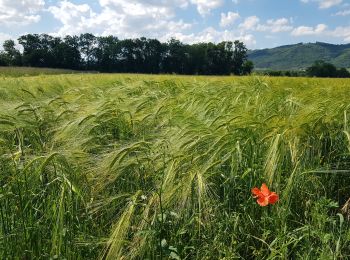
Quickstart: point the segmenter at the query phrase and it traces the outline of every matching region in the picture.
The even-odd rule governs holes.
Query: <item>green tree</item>
[[[46,34],[28,34],[20,37],[18,41],[23,47],[23,63],[25,66],[44,67],[55,67],[55,63],[56,61],[54,57],[52,57],[52,45],[50,45],[53,37]]]
[[[251,74],[252,70],[253,72],[254,66],[254,65],[252,61],[248,60],[247,60],[243,63],[242,68],[242,73],[243,75],[247,75]]]
[[[247,59],[247,52],[248,50],[244,44],[244,43],[237,40],[235,41],[234,42],[233,60],[233,64],[232,72],[236,75],[242,75],[243,73],[243,65],[244,63]]]
[[[166,43],[165,48],[166,48],[165,52],[163,56],[163,61],[162,63],[163,71],[167,73],[174,73],[183,74],[186,70],[185,66],[187,63],[186,59],[188,58],[188,52],[186,55],[186,47],[183,43],[173,38],[171,40]]]
[[[350,73],[347,69],[343,68],[341,68],[337,70],[337,77],[342,78],[348,78],[350,77]]]
[[[57,53],[60,53],[61,64],[62,68],[76,69],[80,69],[82,66],[82,61],[81,54],[79,50],[79,37],[77,36],[71,36],[67,35],[58,47],[61,50]]]
[[[228,41],[229,42],[224,41],[216,45],[212,43],[209,43],[207,52],[208,72],[210,74],[223,75],[227,75],[231,73],[234,59],[233,43]]]
[[[6,54],[2,51],[0,51],[0,66],[8,66],[8,62]]]
[[[206,43],[196,43],[198,44],[187,45],[186,48],[187,48],[186,53],[188,53],[188,57],[187,61],[185,74],[205,74],[208,60],[207,62],[207,49],[208,44]]]
[[[335,66],[333,64],[322,61],[315,61],[313,65],[308,68],[307,69],[306,71],[308,76],[315,77],[336,77],[337,75],[337,70]]]
[[[158,40],[154,39],[149,39],[143,38],[143,50],[142,48],[144,60],[143,63],[145,69],[142,71],[145,73],[159,73],[160,71],[160,66],[162,57],[163,49],[162,45]]]
[[[100,71],[109,72],[117,71],[121,68],[118,67],[118,54],[120,54],[120,47],[119,40],[117,37],[111,36],[108,36],[104,37],[98,37],[97,40],[97,46],[95,54],[96,58],[96,64]]]
[[[120,40],[116,36],[97,37],[90,33],[86,33],[79,36],[66,36],[65,38],[55,37],[45,34],[29,34],[21,36],[18,40],[23,47],[23,53],[22,57],[23,65],[38,67],[52,67],[76,69],[95,70],[107,72],[155,73],[200,74],[209,74],[224,75],[233,74],[240,75],[249,74],[253,68],[253,64],[247,60],[247,49],[243,42],[237,41],[233,42],[229,41],[224,41],[218,44],[212,43],[185,44],[174,38],[163,44],[156,39],[141,38]],[[9,42],[6,51],[0,55],[0,63],[10,64],[8,57],[10,57],[13,65],[14,57],[21,57],[14,48],[12,43]]]
[[[94,67],[95,55],[97,44],[97,39],[93,34],[89,33],[84,33],[86,34],[81,34],[79,38],[79,46],[82,57],[85,64],[85,68],[89,70],[93,68]]]
[[[14,66],[20,66],[21,64],[21,55],[19,51],[15,47],[15,42],[12,40],[6,40],[3,44],[4,53],[4,57],[7,62],[7,65]]]

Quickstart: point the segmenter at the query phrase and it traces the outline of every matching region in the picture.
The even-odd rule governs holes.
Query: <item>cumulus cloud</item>
[[[314,27],[304,26],[300,26],[294,29],[291,33],[291,35],[296,36],[316,35],[319,35],[325,32],[327,28],[327,25],[323,24],[318,24],[318,25]]]
[[[341,38],[345,42],[350,42],[350,26],[339,26],[334,29],[329,29],[327,25],[323,24],[318,24],[318,25],[314,27],[304,26],[300,26],[294,29],[291,33],[292,36],[319,36],[337,38]]]
[[[346,10],[340,11],[332,15],[335,16],[346,16],[350,15],[350,9]]]
[[[293,28],[290,24],[289,20],[286,18],[282,18],[278,19],[273,19],[267,20],[266,24],[258,24],[256,30],[258,31],[275,33],[282,32],[291,31]]]
[[[98,35],[108,35],[112,34],[122,38],[131,38],[143,36],[161,39],[170,35],[174,32],[181,32],[185,31],[191,27],[191,25],[180,20],[175,20],[175,8],[185,8],[188,3],[186,0],[175,0],[171,2],[163,0],[158,1],[154,0],[149,0],[145,1],[139,0],[132,1],[124,0],[100,0],[99,2],[102,10],[98,13],[94,12],[90,6],[86,4],[75,4],[66,0],[58,3],[58,5],[47,8],[53,15],[57,19],[64,25],[56,32],[57,35],[78,34],[86,32],[93,32]]]
[[[300,0],[301,2],[306,3],[313,2],[317,2],[320,9],[326,9],[340,4],[344,1],[342,0]]]
[[[174,9],[179,6],[185,9],[187,2],[183,0],[165,1],[158,1],[154,0],[144,1],[140,0],[129,3],[131,1],[125,0],[99,0],[103,9],[102,13],[97,17],[96,22],[99,26],[104,28],[102,34],[113,34],[124,37],[137,37],[141,36],[161,38],[165,37],[173,32],[181,32],[191,28],[191,24],[186,23],[181,20],[176,20]]]
[[[156,38],[162,41],[166,41],[172,37],[174,37],[186,43],[205,42],[213,42],[241,40],[249,47],[255,46],[256,41],[253,35],[235,31],[223,30],[217,30],[213,27],[209,27],[199,32],[188,32],[192,25],[181,20],[176,19],[175,8],[181,7],[186,9],[186,1],[182,0],[166,1],[147,0],[149,1],[138,0],[131,3],[127,0],[100,0],[101,11],[98,13],[94,12],[90,6],[86,4],[79,5],[68,1],[62,1],[58,5],[47,8],[63,25],[57,34],[62,36],[66,34],[77,34],[85,32],[93,32],[98,35],[115,35],[121,38],[131,38],[143,36],[147,37]],[[228,25],[240,16],[236,13],[230,12],[224,15],[223,24]]]
[[[272,19],[267,20],[266,23],[260,23],[260,19],[256,16],[250,16],[245,19],[244,22],[239,25],[239,28],[245,31],[254,31],[267,32],[274,33],[290,31],[294,28],[293,27],[290,23],[290,22],[291,21],[286,18]]]
[[[239,29],[240,28],[243,30],[255,30],[257,25],[259,24],[260,19],[256,16],[250,16],[246,18],[245,18],[244,22],[239,25]]]
[[[61,35],[74,34],[78,34],[88,30],[90,26],[91,27],[93,19],[96,15],[92,10],[88,4],[77,5],[67,1],[62,1],[56,6],[50,6],[48,9],[49,13],[50,11],[54,17],[60,21],[64,25],[60,29],[56,34]]]
[[[175,7],[186,8],[188,5],[188,1],[190,0],[174,0],[170,1],[166,0],[135,0],[131,1],[119,0],[99,0],[100,5],[103,6],[113,6],[118,7],[121,5],[130,4],[127,6],[132,7],[140,7],[140,5],[147,7],[157,6],[166,7]]]
[[[350,42],[350,26],[345,27],[341,26],[340,27],[336,27],[333,31],[328,32],[329,35],[333,37],[339,37],[343,38],[343,41],[346,42]]]
[[[321,0],[323,1],[319,1],[319,7],[322,9],[326,9],[336,5],[338,5],[342,3],[342,0]]]
[[[221,13],[221,17],[220,26],[222,27],[226,27],[233,24],[236,20],[240,18],[240,15],[238,13],[234,12],[228,12],[227,14],[223,13]]]
[[[27,25],[38,22],[41,17],[38,13],[44,9],[45,4],[45,0],[23,0],[19,1],[9,0],[0,0],[0,23],[7,26],[18,25],[23,25],[21,26]]]
[[[224,1],[222,0],[191,0],[191,3],[196,5],[197,7],[197,11],[198,11],[200,15],[204,16],[210,13],[210,11],[219,7],[223,5]]]
[[[174,35],[176,38],[186,43],[209,42],[215,42],[217,43],[223,41],[230,41],[239,40],[245,43],[245,44],[248,48],[252,48],[256,46],[256,41],[255,37],[251,34],[238,33],[238,32],[227,30],[216,30],[216,29],[212,27],[208,27],[203,30],[197,33],[186,34],[178,33]]]
[[[325,24],[319,24],[315,27],[309,26],[301,26],[293,28],[291,19],[285,18],[270,19],[266,21],[262,21],[256,16],[251,16],[247,17],[239,24],[237,28],[230,30],[226,30],[240,18],[239,14],[234,12],[221,13],[220,29],[209,27],[203,30],[194,32],[192,29],[195,24],[186,22],[178,18],[176,14],[178,8],[186,8],[192,4],[200,4],[203,6],[210,1],[176,0],[171,1],[163,0],[99,0],[100,9],[93,9],[89,4],[76,4],[71,1],[65,0],[57,3],[46,9],[63,25],[54,34],[61,36],[91,32],[97,35],[114,35],[122,39],[127,38],[134,38],[144,36],[150,38],[156,38],[164,42],[172,37],[178,38],[181,41],[190,43],[203,41],[206,42],[210,41],[217,42],[225,40],[232,41],[238,39],[244,41],[248,47],[254,47],[256,44],[256,40],[252,32],[263,32],[271,34],[290,31],[292,36],[320,35],[341,38],[345,41],[350,41],[349,27],[338,27],[332,31],[328,29]],[[218,4],[213,4],[208,7],[204,13],[209,12]],[[38,7],[32,10],[37,10]]]

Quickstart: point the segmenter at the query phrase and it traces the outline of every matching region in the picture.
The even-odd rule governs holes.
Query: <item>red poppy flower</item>
[[[261,206],[266,206],[269,204],[274,204],[278,201],[279,197],[275,192],[272,192],[270,191],[265,183],[263,183],[260,189],[256,187],[254,187],[251,191],[255,199],[256,197],[257,199],[257,203]]]

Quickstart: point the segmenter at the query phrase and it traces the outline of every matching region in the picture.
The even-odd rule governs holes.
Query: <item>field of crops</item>
[[[0,83],[0,259],[152,259],[350,259],[350,203],[346,203],[350,196],[350,80],[324,79],[249,77],[196,77],[129,75],[73,75],[3,78]],[[276,204],[263,207],[258,205],[251,192],[252,187],[260,187],[264,183],[280,197]]]
[[[80,71],[76,71],[67,69],[62,69],[44,68],[24,67],[12,67],[0,66],[0,78],[5,77],[23,77],[43,75],[53,75],[70,74],[77,73]]]

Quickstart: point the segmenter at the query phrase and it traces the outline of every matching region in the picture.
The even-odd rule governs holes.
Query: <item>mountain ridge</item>
[[[317,42],[313,43],[299,43],[279,46],[274,48],[268,48],[248,51],[248,59],[254,62],[255,69],[286,70],[302,70],[312,65],[317,60],[322,60],[333,64],[338,67],[350,68],[350,44],[334,44],[322,42]]]

